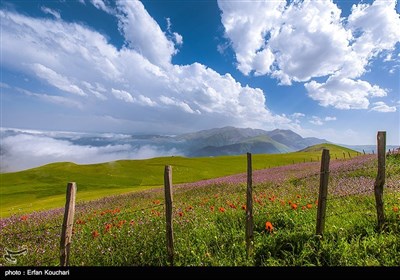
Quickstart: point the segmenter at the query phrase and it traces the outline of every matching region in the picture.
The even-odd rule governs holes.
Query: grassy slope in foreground
[[[107,196],[136,191],[162,186],[164,165],[173,165],[173,184],[191,182],[245,172],[246,168],[246,154],[238,156],[230,156],[195,158],[173,157],[165,157],[142,160],[122,160],[99,164],[81,165],[65,162],[48,164],[40,167],[18,172],[0,174],[0,200],[1,208],[0,217],[6,217],[11,215],[43,210],[64,206],[66,185],[70,181],[76,182],[78,187],[77,201],[91,200]],[[261,154],[253,155],[253,169],[262,169],[274,166],[292,164],[293,162],[316,161],[320,157],[322,148],[329,149],[333,160],[336,156],[343,158],[343,152],[356,156],[357,152],[340,146],[329,144],[315,145],[308,151],[280,154]]]

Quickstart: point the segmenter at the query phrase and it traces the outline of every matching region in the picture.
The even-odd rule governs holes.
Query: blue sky
[[[396,1],[227,1],[115,1],[99,0],[53,1],[2,1],[0,6],[1,30],[1,127],[24,129],[88,132],[177,134],[224,126],[249,127],[270,130],[277,128],[293,130],[304,137],[313,136],[344,144],[376,144],[376,131],[387,131],[387,144],[400,145],[400,7]]]

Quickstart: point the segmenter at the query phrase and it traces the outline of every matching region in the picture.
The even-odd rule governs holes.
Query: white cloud
[[[167,39],[167,38],[157,23],[148,13],[140,1],[118,1],[117,3],[120,14],[118,15],[120,22],[120,27],[124,34],[126,40],[130,47],[134,48],[139,53],[148,59],[152,63],[161,67],[169,67],[172,57],[176,52],[173,42]]]
[[[61,96],[56,95],[52,95],[41,93],[36,93],[20,88],[16,88],[16,90],[26,95],[30,96],[55,104],[68,107],[73,108],[83,109],[84,108],[81,102]]]
[[[123,100],[123,101],[133,103],[134,101],[134,99],[130,93],[123,90],[119,90],[112,88],[111,91],[114,96],[118,99]]]
[[[316,116],[312,116],[312,119],[308,121],[311,123],[315,125],[319,125],[319,126],[323,125],[323,121],[318,117]]]
[[[113,9],[107,5],[105,1],[101,0],[90,0],[90,1],[96,8],[104,11],[110,14],[114,14],[115,13]]]
[[[1,147],[2,151],[0,165],[2,172],[12,172],[35,167],[53,162],[72,162],[80,164],[87,164],[112,161],[123,159],[141,159],[180,154],[175,149],[167,150],[162,150],[157,147],[149,145],[134,147],[128,144],[124,144],[100,146],[91,146],[87,145],[83,146],[74,144],[67,140],[61,140],[46,136],[42,136],[40,132],[38,135],[32,135],[20,134],[3,138]]]
[[[324,122],[333,121],[337,120],[336,119],[336,117],[326,116],[328,117],[322,118],[317,116],[312,116],[310,121],[309,119],[309,121],[310,123],[316,125],[320,126],[324,124]]]
[[[395,112],[397,111],[396,106],[389,106],[383,102],[375,102],[372,107],[371,109],[372,111],[385,112],[385,113],[390,112]]]
[[[291,115],[291,116],[295,118],[300,118],[305,116],[305,114],[297,112],[296,112]]]
[[[264,48],[265,42],[264,38],[271,32],[275,31],[274,28],[278,27],[281,20],[282,12],[286,2],[285,0],[277,1],[218,1],[218,5],[222,12],[221,17],[222,24],[224,25],[226,35],[232,43],[232,46],[236,54],[236,58],[238,63],[237,67],[243,74],[248,75],[254,70],[260,73],[267,73],[270,66],[271,54]],[[264,58],[268,58],[264,63],[260,62]]]
[[[183,39],[182,35],[178,34],[177,32],[173,32],[172,29],[172,24],[170,18],[166,18],[167,24],[167,36],[170,38],[179,46],[183,44]]]
[[[68,78],[61,75],[57,73],[51,69],[45,66],[38,63],[32,64],[32,68],[35,73],[38,77],[43,79],[45,80],[50,84],[64,91],[84,96],[87,95],[79,87],[71,82]]]
[[[35,77],[62,91],[56,93],[62,96],[62,101],[80,102],[83,107],[75,117],[73,110],[67,113],[70,130],[81,130],[139,131],[179,133],[190,127],[194,130],[208,128],[211,122],[215,128],[228,125],[272,129],[278,127],[291,129],[294,125],[287,117],[272,114],[267,108],[264,93],[261,89],[242,85],[229,74],[222,75],[210,68],[198,63],[187,65],[174,65],[170,63],[171,57],[176,51],[173,44],[138,1],[122,1],[117,3],[121,30],[129,43],[118,51],[102,34],[77,23],[70,23],[59,20],[33,18],[13,12],[1,10],[3,67],[21,73],[28,77]]]
[[[309,96],[313,99],[319,102],[320,105],[325,107],[329,106],[333,106],[339,109],[367,109],[369,105],[369,101],[368,97],[379,97],[386,96],[386,91],[375,85],[371,86],[368,82],[360,80],[355,80],[344,78],[340,78],[332,76],[324,83],[320,83],[313,81],[305,84]]]
[[[331,106],[341,109],[367,109],[370,97],[386,95],[386,90],[359,79],[366,71],[371,60],[383,52],[391,52],[400,40],[400,18],[396,11],[396,0],[377,0],[370,4],[364,4],[354,5],[348,19],[341,17],[341,9],[332,1],[292,1],[286,5],[286,1],[259,1],[255,2],[231,1],[219,0],[218,5],[222,12],[221,21],[225,29],[225,35],[229,40],[236,55],[237,67],[243,74],[248,75],[254,70],[254,75],[269,75],[279,80],[282,85],[290,85],[293,81],[300,82],[307,82],[305,86],[310,97],[318,101],[321,106]],[[317,82],[312,79],[318,77],[327,77],[326,82]],[[361,93],[360,89],[367,90]]]
[[[334,121],[338,119],[335,117],[328,116],[324,118],[324,121]]]
[[[41,9],[44,13],[49,14],[53,16],[57,19],[61,19],[60,13],[57,11],[44,6],[42,6]]]

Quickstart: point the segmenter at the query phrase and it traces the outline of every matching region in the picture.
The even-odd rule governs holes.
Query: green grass
[[[142,160],[123,160],[98,164],[80,165],[68,162],[53,163],[40,167],[18,172],[0,174],[0,203],[1,207],[0,217],[6,217],[17,213],[21,214],[64,206],[66,186],[68,182],[76,182],[78,189],[77,201],[84,201],[96,199],[110,195],[132,192],[163,185],[163,174],[165,165],[173,165],[173,184],[191,182],[245,172],[246,168],[246,155],[235,156],[207,157],[199,158],[165,157]],[[322,147],[330,149],[331,157],[343,158],[343,152],[350,152],[353,157],[357,155],[356,151],[330,144],[318,145],[310,151],[279,154],[265,154],[253,155],[253,166],[254,170],[306,161],[316,161],[320,159]]]
[[[378,229],[373,192],[350,194],[340,197],[335,195],[335,189],[342,186],[335,182],[356,182],[354,178],[373,177],[376,171],[376,159],[368,164],[349,171],[331,172],[326,213],[325,230],[322,237],[315,234],[316,224],[316,200],[318,196],[319,175],[303,178],[287,178],[285,183],[264,183],[253,186],[254,249],[250,257],[246,256],[245,230],[246,216],[242,206],[246,204],[246,184],[209,186],[198,188],[175,188],[174,193],[173,216],[175,257],[175,266],[389,266],[400,267],[400,198],[399,186],[384,189],[384,205],[386,224],[382,231]],[[165,232],[165,221],[162,189],[115,196],[84,203],[78,203],[72,239],[70,265],[76,266],[168,266]],[[7,248],[16,250],[24,247],[29,250],[26,255],[18,256],[18,266],[55,266],[59,264],[59,242],[62,213],[45,215],[34,213],[22,221],[18,215],[5,220],[0,237],[0,252]],[[387,184],[393,184],[400,180],[400,158],[389,157],[387,161]],[[350,192],[365,187],[352,183]],[[272,232],[265,229],[266,222],[271,222],[273,226]],[[0,259],[0,265],[8,265],[4,259]]]

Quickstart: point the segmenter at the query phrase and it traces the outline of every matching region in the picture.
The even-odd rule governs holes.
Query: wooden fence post
[[[351,160],[351,155],[349,151],[348,150],[348,155]]]
[[[72,238],[72,232],[74,219],[75,207],[75,201],[77,188],[75,182],[70,182],[67,184],[66,201],[65,206],[64,217],[62,227],[60,246],[60,266],[68,266],[69,264],[70,247]]]
[[[343,154],[344,160],[346,157],[345,156],[345,152],[343,152]]]
[[[165,201],[166,225],[166,232],[167,246],[168,260],[171,266],[173,266],[174,262],[174,253],[173,234],[172,211],[172,205],[173,201],[172,194],[172,167],[168,164],[166,167],[165,165],[164,178]]]
[[[365,156],[365,150],[363,148],[363,153]]]
[[[253,227],[254,229],[253,220],[253,210],[252,183],[252,162],[251,153],[247,153],[247,188],[246,197],[247,195],[246,202],[246,252],[248,257],[252,254],[253,246]]]
[[[383,189],[385,182],[385,171],[386,149],[386,131],[379,131],[377,135],[377,146],[378,167],[377,176],[374,185],[374,189],[376,204],[378,223],[379,230],[382,229],[385,221],[384,213],[383,200]]]
[[[326,214],[327,192],[329,176],[329,165],[330,157],[328,149],[323,149],[322,153],[320,173],[320,180],[319,191],[317,217],[316,234],[322,236],[324,231],[325,219]]]

